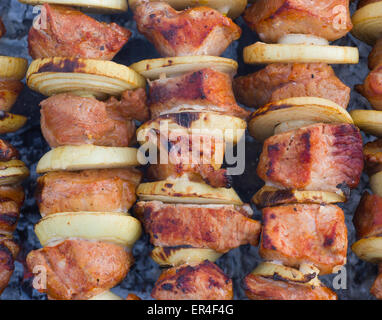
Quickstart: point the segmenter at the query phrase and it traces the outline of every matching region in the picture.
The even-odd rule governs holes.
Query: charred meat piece
[[[4,140],[0,139],[0,162],[7,162],[7,161],[19,159],[19,152],[9,143]]]
[[[235,95],[238,101],[249,107],[258,108],[263,106],[271,102],[276,102],[283,99],[294,97],[306,97],[304,96],[325,98],[333,101],[346,109],[350,99],[350,88],[348,87],[337,78],[332,68],[326,64],[312,64],[295,63],[291,64],[273,64],[267,65],[264,69],[249,75],[236,78],[233,83]]]
[[[102,212],[127,212],[136,200],[135,190],[141,179],[141,172],[136,169],[100,169],[98,170],[87,170],[75,172],[50,172],[38,178],[38,188],[36,194],[37,202],[42,216],[60,212],[79,212],[83,211]]]
[[[244,280],[244,288],[247,296],[253,300],[337,300],[337,295],[332,291],[329,288],[316,286],[312,286],[305,284],[290,281],[277,277],[271,278],[250,274]]]
[[[8,201],[10,200],[15,202],[19,208],[21,207],[24,201],[25,196],[24,191],[22,186],[20,185],[15,186],[3,185],[4,186],[0,186],[0,201]]]
[[[16,101],[24,86],[21,81],[15,80],[0,80],[0,111],[9,111]]]
[[[276,43],[283,36],[290,34],[303,34],[314,35],[332,41],[336,40],[346,35],[352,28],[349,6],[349,0],[258,0],[244,12],[244,19],[251,29],[256,31],[262,41],[269,43]]]
[[[4,25],[1,19],[0,20],[0,39],[6,32],[6,30]]]
[[[370,291],[377,299],[382,300],[382,263],[380,263],[379,266],[379,274],[375,281],[374,282],[372,287]]]
[[[366,98],[371,104],[375,109],[382,110],[382,65],[377,65],[377,67],[371,71],[365,79],[363,84],[356,86],[356,90]]]
[[[301,204],[296,204],[263,209],[263,227],[259,252],[262,258],[269,261],[273,260],[282,262],[286,265],[293,267],[298,267],[304,263],[312,264],[321,270],[322,274],[329,274],[337,266],[346,264],[347,243],[347,232],[343,210],[335,205]]]
[[[127,252],[123,247],[110,243],[79,240],[67,240],[53,247],[45,247],[41,249],[30,252],[27,257],[27,263],[29,270],[33,273],[35,266],[42,266],[46,268],[47,282],[47,288],[40,291],[48,294],[51,299],[62,300],[86,300],[103,292],[112,288],[124,279],[128,272],[133,262],[133,258],[132,254]]]
[[[220,112],[229,115],[235,116],[244,119],[248,118],[249,112],[240,107],[236,102],[232,89],[232,81],[230,76],[224,73],[219,72],[212,69],[202,69],[202,70],[185,74],[177,77],[157,80],[150,83],[149,100],[149,106],[152,119],[156,118],[162,114],[176,112],[182,106],[186,105],[194,108],[200,111],[202,110]]]
[[[146,232],[150,234],[152,244],[161,247],[167,247],[187,245],[198,248],[208,248],[223,253],[245,244],[250,244],[257,247],[261,227],[259,222],[249,218],[248,213],[252,210],[248,207],[237,207],[230,205],[198,205],[166,204],[156,201],[149,202],[138,202],[135,209],[135,213],[139,216],[145,227]]]
[[[382,170],[382,139],[378,139],[374,141],[366,144],[365,145],[363,151],[364,155],[365,165],[367,172],[370,175],[377,173]]]
[[[315,191],[322,191],[342,193],[347,197],[350,189],[356,187],[359,183],[363,168],[362,136],[355,126],[348,124],[315,124],[309,126],[275,135],[265,141],[257,170],[258,176],[268,184],[283,189],[293,189]]]
[[[0,200],[0,234],[11,234],[15,231],[19,217],[20,211],[20,207],[18,203],[10,199],[1,197]]]
[[[191,181],[204,182],[214,187],[222,187],[231,188],[231,180],[227,173],[227,169],[220,169],[224,156],[224,142],[223,137],[214,136],[214,135],[194,133],[190,134],[177,131],[163,132],[158,130],[153,138],[157,141],[160,152],[167,153],[168,159],[167,163],[161,163],[161,156],[158,155],[157,164],[152,164],[148,169],[148,177],[154,181],[187,176]]]
[[[241,29],[229,18],[224,16],[219,12],[213,9],[206,7],[189,8],[183,11],[175,11],[169,4],[162,2],[146,2],[138,6],[134,16],[139,32],[145,35],[149,41],[153,43],[159,53],[163,56],[184,56],[205,55],[220,56],[232,41],[239,39],[241,35]]]
[[[371,70],[375,68],[380,64],[382,63],[382,38],[381,38],[376,41],[376,42],[368,58],[368,65]],[[378,0],[379,3],[380,0]]]
[[[202,263],[197,265],[183,265],[179,267],[165,270],[161,275],[157,281],[151,295],[154,299],[161,300],[233,300],[233,291],[232,280],[228,278],[219,267],[208,261]]]
[[[14,261],[18,254],[20,249],[18,245],[12,240],[0,236],[0,296],[8,284],[14,270]]]
[[[137,96],[145,95],[143,89],[138,89],[137,93],[125,93],[119,101],[114,98],[106,102],[99,101],[94,98],[81,97],[67,93],[55,95],[41,102],[41,129],[44,136],[48,143],[52,147],[56,147],[64,145],[71,145],[92,144],[100,146],[119,147],[127,147],[134,141],[136,127],[134,122],[131,117],[139,110],[140,115],[135,115],[141,119],[146,108],[139,104],[137,105],[138,109],[134,110],[135,105],[132,104],[137,100]]]
[[[44,4],[40,15],[36,23],[30,30],[28,39],[29,45],[29,53],[33,59],[52,57],[68,57],[83,58],[103,60],[112,60],[113,58],[127,42],[131,34],[129,30],[121,27],[114,23],[108,24],[99,22],[77,10],[64,6]]]
[[[150,117],[147,102],[147,98],[145,89],[140,88],[133,90],[126,90],[122,95],[121,99],[119,100],[114,97],[111,97],[105,102],[107,107],[118,112],[123,116],[127,118],[132,119],[143,122],[148,121]]]
[[[360,239],[368,237],[378,236],[382,236],[382,198],[377,195],[373,195],[366,191],[362,197],[359,205],[354,216],[353,221],[357,234],[357,238]]]
[[[150,165],[147,172],[150,179],[154,181],[166,180],[169,178],[177,178],[182,176],[187,175],[190,181],[207,183],[209,185],[216,188],[231,188],[231,178],[227,173],[227,169],[216,169],[211,165],[206,164],[196,165],[186,165],[182,163],[177,164],[158,164]]]

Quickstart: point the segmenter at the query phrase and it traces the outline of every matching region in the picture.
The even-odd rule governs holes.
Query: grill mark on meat
[[[273,174],[274,170],[274,164],[273,159],[278,158],[278,154],[280,150],[278,143],[273,145],[269,145],[268,148],[268,153],[270,161],[269,162],[269,168],[266,173],[267,176],[269,177]]]
[[[311,135],[309,131],[306,131],[302,136],[302,140],[304,145],[303,152],[301,152],[300,157],[301,162],[304,163],[309,163],[311,160],[311,152],[310,154],[311,145],[310,141]]]

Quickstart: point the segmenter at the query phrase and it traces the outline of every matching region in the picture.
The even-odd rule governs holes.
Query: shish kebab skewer
[[[44,1],[41,14],[36,20],[47,19],[37,27],[33,26],[29,34],[29,51],[34,60],[27,73],[27,83],[32,89],[50,97],[41,103],[41,124],[43,134],[52,149],[42,157],[37,166],[37,172],[44,175],[38,179],[37,201],[43,218],[34,228],[43,248],[29,253],[27,263],[32,273],[35,266],[44,266],[46,270],[46,288],[37,288],[46,293],[50,299],[121,299],[108,291],[124,279],[134,261],[131,248],[142,232],[139,221],[129,215],[128,211],[135,201],[135,189],[141,178],[141,173],[132,167],[139,165],[136,149],[129,147],[135,140],[135,121],[149,116],[145,103],[145,79],[128,67],[110,61],[128,40],[131,32],[117,25],[101,23],[70,7],[52,5],[50,1]],[[108,10],[117,2],[89,1],[85,3],[77,2],[80,6],[101,7]],[[69,4],[62,0],[59,4]]]
[[[25,76],[27,70],[28,64],[25,59],[5,56],[0,56],[0,134],[4,134],[17,131],[19,129],[27,122],[27,118],[23,116],[10,113],[9,112],[16,101],[23,88],[21,81]],[[0,38],[6,33],[6,29],[0,18]]]
[[[235,144],[242,138],[248,113],[237,105],[232,92],[232,76],[236,73],[237,63],[231,60],[212,56],[221,54],[231,41],[240,36],[240,29],[229,19],[208,7],[210,2],[202,3],[207,6],[177,11],[164,2],[141,2],[135,9],[135,18],[139,31],[147,36],[161,54],[172,57],[138,62],[130,66],[150,80],[149,103],[152,119],[144,124],[137,132],[138,137],[151,130],[155,133],[154,144],[161,151],[170,154],[182,149],[182,145],[190,142],[189,149],[200,155],[213,151],[208,163],[190,164],[185,162],[154,165],[150,167],[150,178],[158,181],[141,184],[136,191],[140,200],[136,205],[135,212],[142,221],[155,247],[151,256],[160,266],[171,267],[163,272],[152,292],[154,299],[233,299],[232,282],[213,262],[230,250],[246,243],[257,245],[260,226],[258,222],[249,218],[252,213],[248,205],[244,205],[230,185],[221,166],[221,161],[216,161],[217,150],[195,144],[190,137],[194,130],[203,129],[205,136],[201,136],[202,141],[214,133],[215,128],[223,133],[214,143],[224,145],[217,159],[222,160],[226,143]],[[161,124],[169,128],[169,133],[160,132]],[[166,32],[174,32],[172,39],[166,38]],[[232,137],[225,133],[230,130],[235,133]],[[211,287],[208,279],[213,279],[215,285]],[[174,141],[169,137],[176,132]],[[190,280],[181,282],[186,278]]]
[[[249,131],[254,138],[264,142],[257,173],[267,183],[253,198],[254,203],[263,210],[263,224],[259,254],[268,262],[259,265],[244,281],[244,287],[250,299],[337,299],[335,293],[322,285],[317,276],[334,272],[346,263],[347,233],[343,211],[333,203],[346,201],[352,188],[358,184],[363,166],[361,136],[346,108],[349,100],[350,90],[336,78],[333,71],[324,63],[358,63],[357,49],[330,47],[309,37],[298,35],[291,37],[289,33],[310,33],[333,40],[343,36],[351,28],[348,1],[313,1],[299,2],[298,22],[292,21],[298,4],[292,1],[257,2],[245,13],[245,19],[259,34],[260,38],[268,42],[274,42],[283,37],[283,41],[297,43],[269,44],[260,43],[246,49],[244,55],[246,63],[273,63],[257,73],[235,80],[235,91],[245,104],[260,108],[251,115],[249,122]],[[343,3],[345,11],[344,30],[330,30],[331,17],[322,8],[329,8]],[[323,47],[325,52],[316,59],[314,50],[320,51]],[[346,53],[351,53],[351,59],[345,58]],[[278,20],[278,28],[272,23]],[[332,51],[337,53],[331,56]]]
[[[0,197],[1,201],[0,210],[0,282],[0,296],[6,287],[14,271],[14,263],[20,250],[19,246],[13,239],[12,233],[15,231],[19,217],[21,208],[24,201],[24,191],[21,182],[29,175],[29,171],[23,162],[19,160],[19,154],[15,148],[3,140],[0,140],[0,148],[1,152],[0,163]]]

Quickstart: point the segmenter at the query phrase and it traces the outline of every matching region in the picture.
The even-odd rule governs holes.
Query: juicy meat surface
[[[133,258],[132,254],[127,252],[123,247],[109,243],[80,240],[67,240],[53,247],[45,247],[41,249],[32,251],[27,256],[27,264],[29,269],[33,274],[35,266],[43,266],[46,270],[46,289],[39,289],[40,292],[47,293],[51,299],[62,300],[86,300],[114,287],[125,278],[133,262]]]
[[[18,203],[8,198],[2,197],[0,199],[0,235],[3,234],[11,234],[15,231],[19,217],[20,213],[20,207]]]
[[[365,191],[362,197],[353,219],[353,221],[357,234],[358,239],[382,235],[382,198],[377,195],[373,195],[366,191]]]
[[[18,245],[12,240],[5,238],[0,238],[0,296],[8,284],[14,270],[14,262],[18,254],[20,249]]]
[[[355,87],[357,91],[363,95],[371,104],[375,109],[382,110],[382,65],[377,65],[368,75],[365,79],[363,84],[359,85]]]
[[[262,41],[270,43],[275,43],[283,36],[289,34],[304,34],[313,35],[324,38],[330,41],[336,40],[346,35],[352,28],[349,6],[349,0],[258,0],[247,9],[244,14],[244,19],[248,25],[252,30],[256,31]]]
[[[293,189],[315,191],[322,191],[342,193],[348,196],[351,188],[356,187],[359,183],[363,168],[362,136],[355,126],[348,124],[323,124],[319,123],[272,136],[265,141],[257,170],[258,176],[268,184],[283,189]]]
[[[190,181],[203,182],[214,187],[220,187],[231,188],[231,180],[227,173],[227,169],[220,169],[224,159],[224,139],[215,135],[192,132],[192,134],[184,133],[177,131],[171,131],[167,133],[165,130],[158,130],[152,137],[156,142],[161,153],[157,159],[157,164],[151,164],[147,171],[148,178],[155,181],[160,180],[165,180],[169,178],[178,178],[186,175]],[[161,159],[162,152],[167,154],[167,162]]]
[[[220,56],[232,41],[239,39],[241,35],[241,29],[230,18],[226,17],[219,12],[211,8],[203,7],[190,8],[183,11],[175,11],[169,4],[162,2],[147,2],[139,5],[136,10],[134,16],[139,32],[145,35],[149,41],[153,43],[158,52],[163,56],[190,56],[203,55]]]
[[[2,185],[4,186],[0,186],[0,201],[9,201],[9,200],[13,201],[17,204],[18,208],[21,208],[22,204],[23,204],[25,196],[23,188],[21,185],[16,185],[18,186],[12,185]]]
[[[377,277],[372,286],[370,291],[377,299],[382,300],[382,263],[380,263],[379,266],[379,273]]]
[[[231,188],[232,181],[230,176],[228,176],[226,169],[215,169],[212,165],[204,164],[190,165],[186,165],[182,163],[177,164],[158,164],[150,165],[147,172],[149,179],[155,181],[166,180],[170,178],[178,178],[187,175],[190,181],[207,183],[209,185],[216,188]]]
[[[382,139],[377,139],[376,141],[370,142],[366,144],[365,145],[363,150],[366,170],[369,175],[372,175],[379,172],[380,171],[382,171]]]
[[[146,108],[145,101],[139,100],[143,103],[136,106],[140,107],[133,110],[134,105],[130,103],[136,100],[138,96],[145,96],[144,89],[139,89],[134,93],[125,93],[120,102],[113,98],[106,102],[99,101],[94,98],[81,97],[67,93],[55,95],[41,102],[41,129],[45,139],[51,147],[56,147],[64,145],[71,145],[92,144],[101,146],[118,147],[127,147],[135,141],[135,133],[136,127],[134,122],[132,116],[139,111],[140,115],[136,115],[142,120],[143,112]],[[132,97],[131,102],[128,97]]]
[[[12,107],[13,106],[22,90],[23,90],[24,86],[21,81],[15,80],[0,80],[0,111],[9,111]]]
[[[381,38],[377,40],[368,58],[368,65],[371,70],[375,68],[380,64],[382,63],[382,38]]]
[[[233,82],[233,86],[236,97],[241,103],[249,107],[258,108],[263,106],[271,102],[276,102],[283,99],[294,97],[319,97],[334,101],[339,105],[346,109],[350,99],[350,88],[337,78],[331,66],[322,63],[314,64],[293,63],[289,64],[269,64],[264,69],[246,76],[237,77]]]
[[[232,280],[216,265],[208,261],[205,261],[200,264],[194,265],[185,265],[175,268],[171,268],[163,271],[161,275],[157,281],[151,294],[154,299],[159,300],[233,300],[233,289]]]
[[[135,208],[135,212],[139,217],[143,223],[146,231],[150,236],[152,245],[163,247],[170,247],[188,245],[197,248],[208,248],[223,253],[227,252],[241,245],[250,244],[257,247],[261,226],[259,222],[249,218],[247,209],[228,205],[226,206],[212,206],[173,204],[166,204],[156,201],[149,202],[138,202]]]
[[[16,148],[15,148],[9,143],[4,140],[0,139],[0,162],[7,162],[7,161],[19,159],[19,153]]]
[[[329,274],[337,266],[344,265],[346,261],[347,248],[348,244],[347,237],[347,231],[343,210],[337,206],[333,205],[303,204],[296,204],[263,209],[263,227],[259,252],[262,258],[269,261],[274,260],[280,261],[284,264],[293,267],[298,267],[304,263],[312,264],[321,270],[321,274]]]
[[[4,25],[1,19],[0,20],[0,39],[6,32],[6,30]]]
[[[136,169],[101,169],[97,170],[87,170],[75,172],[60,171],[48,173],[38,178],[38,185],[36,195],[37,202],[40,212],[43,217],[50,214],[62,212],[78,212],[82,211],[101,212],[127,212],[136,200],[135,190],[141,179],[141,172]]]
[[[99,22],[77,10],[64,6],[44,4],[42,8],[41,13],[34,25],[30,30],[28,40],[30,56],[34,59],[52,57],[68,57],[83,58],[103,60],[112,60],[114,57],[128,41],[131,34],[129,30],[121,27],[114,23],[108,24]]]
[[[239,106],[236,102],[232,87],[232,78],[227,74],[210,69],[203,69],[198,71],[185,74],[177,77],[157,80],[150,83],[149,98],[149,106],[153,120],[162,114],[174,112],[178,110],[185,105],[192,107],[200,111],[202,110],[219,112],[245,119],[249,116],[249,112]]]
[[[283,279],[279,280],[276,276],[275,279],[263,277],[259,275],[249,274],[244,280],[244,289],[249,299],[256,300],[337,300],[337,296],[333,291],[326,287],[309,286],[309,285],[293,282],[289,282]]]

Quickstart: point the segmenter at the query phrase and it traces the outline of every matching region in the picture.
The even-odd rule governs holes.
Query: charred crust
[[[7,270],[8,271],[13,271],[14,269],[14,260],[12,252],[4,244],[0,243],[0,268],[3,268]]]
[[[278,155],[280,151],[280,147],[278,143],[277,144],[269,145],[267,149],[268,153],[268,156],[270,160],[268,165],[268,169],[266,173],[267,177],[271,177],[274,172],[274,160],[278,158]]]
[[[275,104],[271,104],[266,106],[265,107],[258,110],[257,112],[253,113],[253,114],[250,120],[251,120],[257,117],[262,116],[268,113],[275,111],[289,108],[293,107],[293,105],[285,104],[281,104],[277,105]]]
[[[186,112],[182,113],[172,114],[168,115],[168,118],[170,118],[177,124],[185,128],[190,128],[193,122],[199,120],[200,116],[200,113],[198,112]]]
[[[272,240],[267,234],[263,232],[262,237],[261,244],[264,249],[276,250],[276,247],[273,245]],[[266,221],[264,221],[264,224],[266,224]]]
[[[19,159],[19,153],[12,145],[5,141],[0,139],[0,161],[5,162],[7,161]]]
[[[275,191],[261,191],[254,196],[253,198],[253,202],[261,209],[267,207],[272,207],[281,204],[293,203],[297,201],[291,190],[279,190]]]
[[[51,61],[50,61],[46,63],[39,67],[38,71],[36,73],[52,72],[69,73],[81,72],[85,67],[86,65],[78,59],[74,58],[66,58],[57,62]]]
[[[300,159],[302,163],[309,163],[311,160],[311,151],[310,153],[311,145],[310,141],[311,135],[312,134],[308,131],[304,133],[303,133],[301,137],[304,144],[304,146],[303,150],[300,155]]]
[[[18,213],[16,212],[10,212],[8,213],[0,213],[0,223],[4,223],[10,226],[15,226],[18,220]]]

